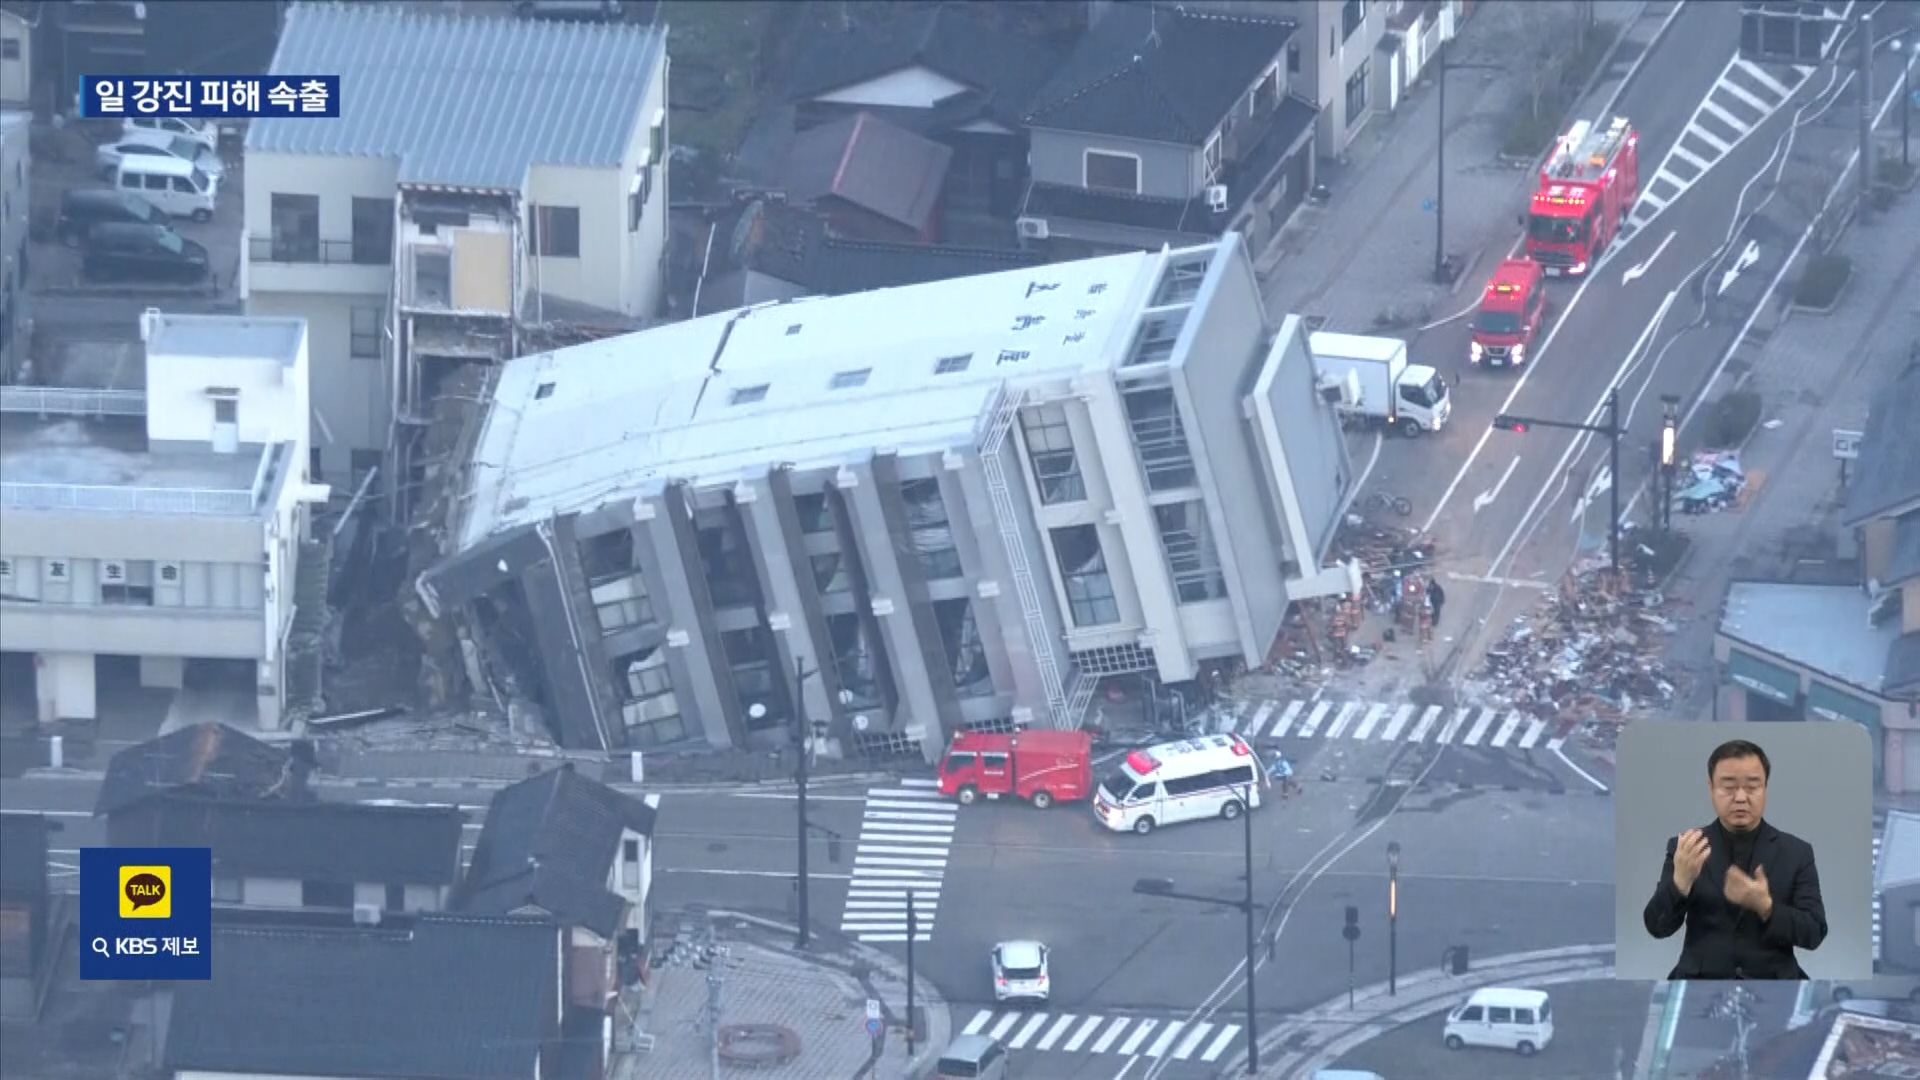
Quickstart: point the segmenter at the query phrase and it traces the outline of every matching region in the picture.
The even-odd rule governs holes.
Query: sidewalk
[[[729,1047],[719,1066],[727,1074],[758,1070],[774,1074],[878,1080],[900,1080],[925,1075],[951,1038],[948,1006],[924,975],[915,979],[915,1012],[921,1017],[914,1055],[906,1051],[905,967],[889,954],[819,930],[806,954],[792,949],[794,928],[739,912],[684,912],[667,960],[655,968],[638,1017],[642,1052],[623,1057],[609,1080],[635,1080],[647,1076],[708,1076],[715,1050],[708,1012],[716,978],[720,1025]],[[880,1003],[882,1038],[868,1033],[868,1002]],[[625,1042],[630,1032],[615,1031],[616,1046]],[[728,1030],[735,1025],[751,1026],[751,1031]]]
[[[1670,643],[1669,670],[1686,673],[1687,682],[1672,714],[1685,719],[1712,719],[1716,673],[1711,647],[1730,580],[1767,579],[1849,584],[1859,581],[1852,541],[1837,521],[1844,491],[1828,445],[1832,429],[1862,429],[1870,402],[1905,366],[1910,347],[1920,334],[1920,192],[1903,196],[1866,226],[1853,225],[1833,250],[1853,259],[1852,281],[1831,315],[1781,314],[1792,295],[1789,280],[1747,337],[1762,342],[1748,366],[1736,360],[1709,394],[1714,397],[1738,386],[1759,393],[1763,416],[1741,453],[1752,492],[1742,509],[1699,517],[1675,517],[1675,526],[1692,536],[1692,550],[1668,588],[1684,622]]]

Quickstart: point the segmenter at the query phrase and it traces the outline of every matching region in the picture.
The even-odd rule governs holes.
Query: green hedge
[[[1826,254],[1811,258],[1795,289],[1794,303],[1798,306],[1819,310],[1829,309],[1836,303],[1851,275],[1851,260],[1845,256]]]

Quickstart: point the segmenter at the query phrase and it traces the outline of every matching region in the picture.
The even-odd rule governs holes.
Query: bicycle
[[[1371,514],[1390,510],[1402,517],[1410,516],[1413,511],[1412,501],[1405,496],[1393,495],[1383,492],[1372,492],[1363,501],[1363,508]]]

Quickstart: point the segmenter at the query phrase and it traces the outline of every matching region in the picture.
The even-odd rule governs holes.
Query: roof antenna
[[[1160,40],[1157,29],[1157,15],[1158,5],[1155,1],[1148,4],[1150,22],[1149,31],[1144,43],[1147,47],[1156,47],[1160,44]],[[1135,57],[1138,63],[1139,57]]]

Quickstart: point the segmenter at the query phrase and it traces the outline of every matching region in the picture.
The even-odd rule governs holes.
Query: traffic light
[[[1512,431],[1518,433],[1526,433],[1528,429],[1528,424],[1525,420],[1505,414],[1498,414],[1493,421],[1493,425],[1496,429]]]
[[[1359,910],[1357,906],[1350,905],[1345,908],[1345,925],[1343,929],[1343,938],[1350,943],[1357,941],[1361,936],[1361,929],[1359,925]]]

